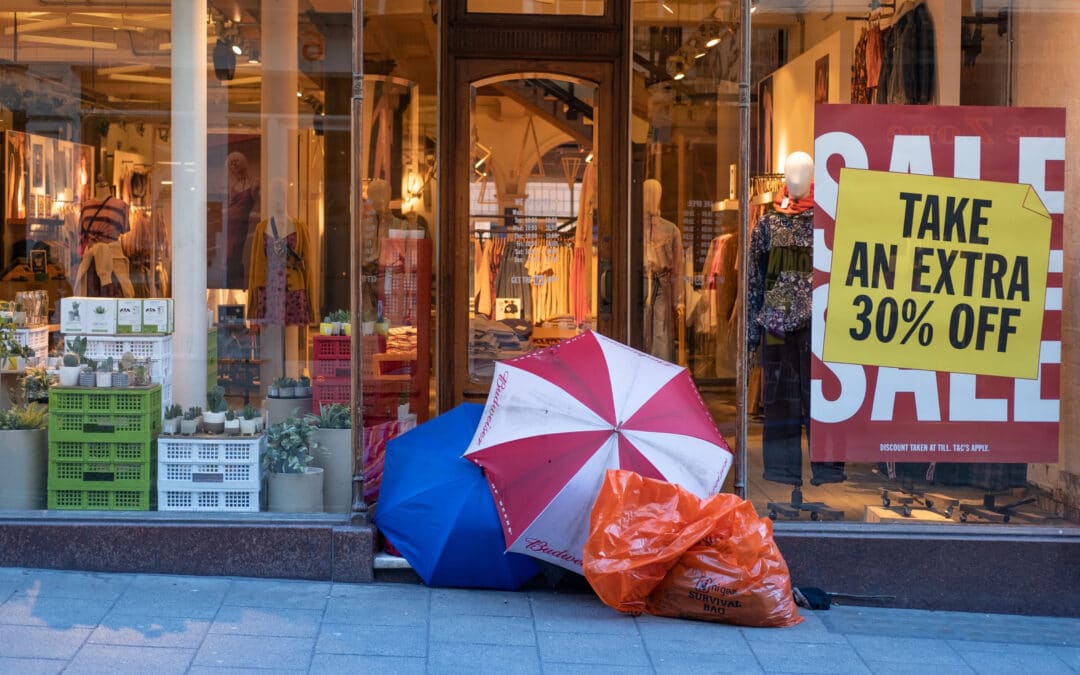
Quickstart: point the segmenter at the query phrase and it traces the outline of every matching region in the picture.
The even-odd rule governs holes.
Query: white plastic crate
[[[97,361],[110,357],[117,362],[124,354],[129,352],[136,358],[147,362],[152,383],[163,385],[163,405],[167,406],[164,385],[172,385],[172,335],[150,337],[146,336],[139,337],[127,335],[104,336],[87,335],[86,356]],[[171,404],[171,391],[168,399]]]
[[[241,512],[256,512],[260,510],[260,490],[234,490],[224,489],[194,490],[162,489],[158,489],[158,511]]]
[[[27,346],[34,350],[35,356],[40,357],[44,364],[44,358],[48,356],[49,340],[49,331],[47,326],[35,328],[17,328],[15,332],[18,343],[23,346]]]
[[[180,437],[163,435],[158,437],[158,468],[157,479],[160,499],[163,492],[171,490],[212,491],[221,489],[242,490],[258,490],[261,483],[260,454],[265,442],[265,436],[243,437],[230,436],[208,437]]]

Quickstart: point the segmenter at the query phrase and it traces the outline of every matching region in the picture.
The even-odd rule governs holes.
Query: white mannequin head
[[[646,179],[643,184],[643,213],[646,218],[660,214],[660,205],[662,193],[662,185],[658,180],[652,179]]]
[[[784,170],[785,182],[790,196],[797,199],[805,196],[809,193],[813,178],[814,170],[813,158],[808,153],[797,151],[788,155],[785,160]]]

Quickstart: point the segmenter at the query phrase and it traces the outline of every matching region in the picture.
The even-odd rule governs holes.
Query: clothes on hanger
[[[646,351],[659,358],[673,362],[676,356],[676,311],[684,307],[683,281],[680,277],[681,259],[681,237],[678,226],[654,213],[648,217],[645,225],[644,268],[646,279],[644,325]]]
[[[313,266],[310,262],[311,246],[306,224],[293,219],[294,231],[284,236],[278,236],[281,232],[272,218],[260,222],[255,229],[249,269],[247,311],[249,316],[267,325],[310,325],[316,322],[315,308],[308,294],[313,285],[310,277]]]
[[[92,198],[82,203],[79,222],[79,256],[83,255],[87,248],[96,243],[107,243],[115,241],[130,230],[129,221],[129,209],[127,203],[115,197],[109,196],[102,198]]]
[[[883,35],[882,56],[876,102],[894,104],[927,104],[933,101],[936,82],[936,57],[932,16],[925,2],[921,1],[917,3],[906,3],[893,22]]]

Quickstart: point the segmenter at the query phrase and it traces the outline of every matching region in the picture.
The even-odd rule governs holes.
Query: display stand
[[[911,486],[903,486],[898,490],[885,488],[881,488],[881,499],[883,507],[895,511],[905,517],[911,517],[914,510],[921,510],[934,512],[946,518],[951,519],[956,509],[960,504],[960,500],[946,495],[938,494],[924,493],[917,491]]]
[[[1018,510],[1022,506],[1037,502],[1034,496],[998,506],[995,494],[987,493],[980,504],[960,503],[960,522],[967,522],[970,516],[974,516],[984,521],[1002,523],[1009,523],[1013,518],[1017,518],[1027,523],[1046,521],[1047,517]]]
[[[812,521],[826,520],[844,520],[843,511],[833,508],[822,502],[804,502],[801,487],[796,485],[792,490],[790,501],[784,502],[768,501],[767,506],[770,518],[775,520],[779,517],[791,520],[799,519],[802,512],[808,512]]]

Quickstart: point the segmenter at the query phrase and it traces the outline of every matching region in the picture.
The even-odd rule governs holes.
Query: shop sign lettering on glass
[[[817,461],[1057,462],[1058,442],[1064,191],[1065,113],[1059,109],[826,105],[816,108],[814,291],[811,458]]]

